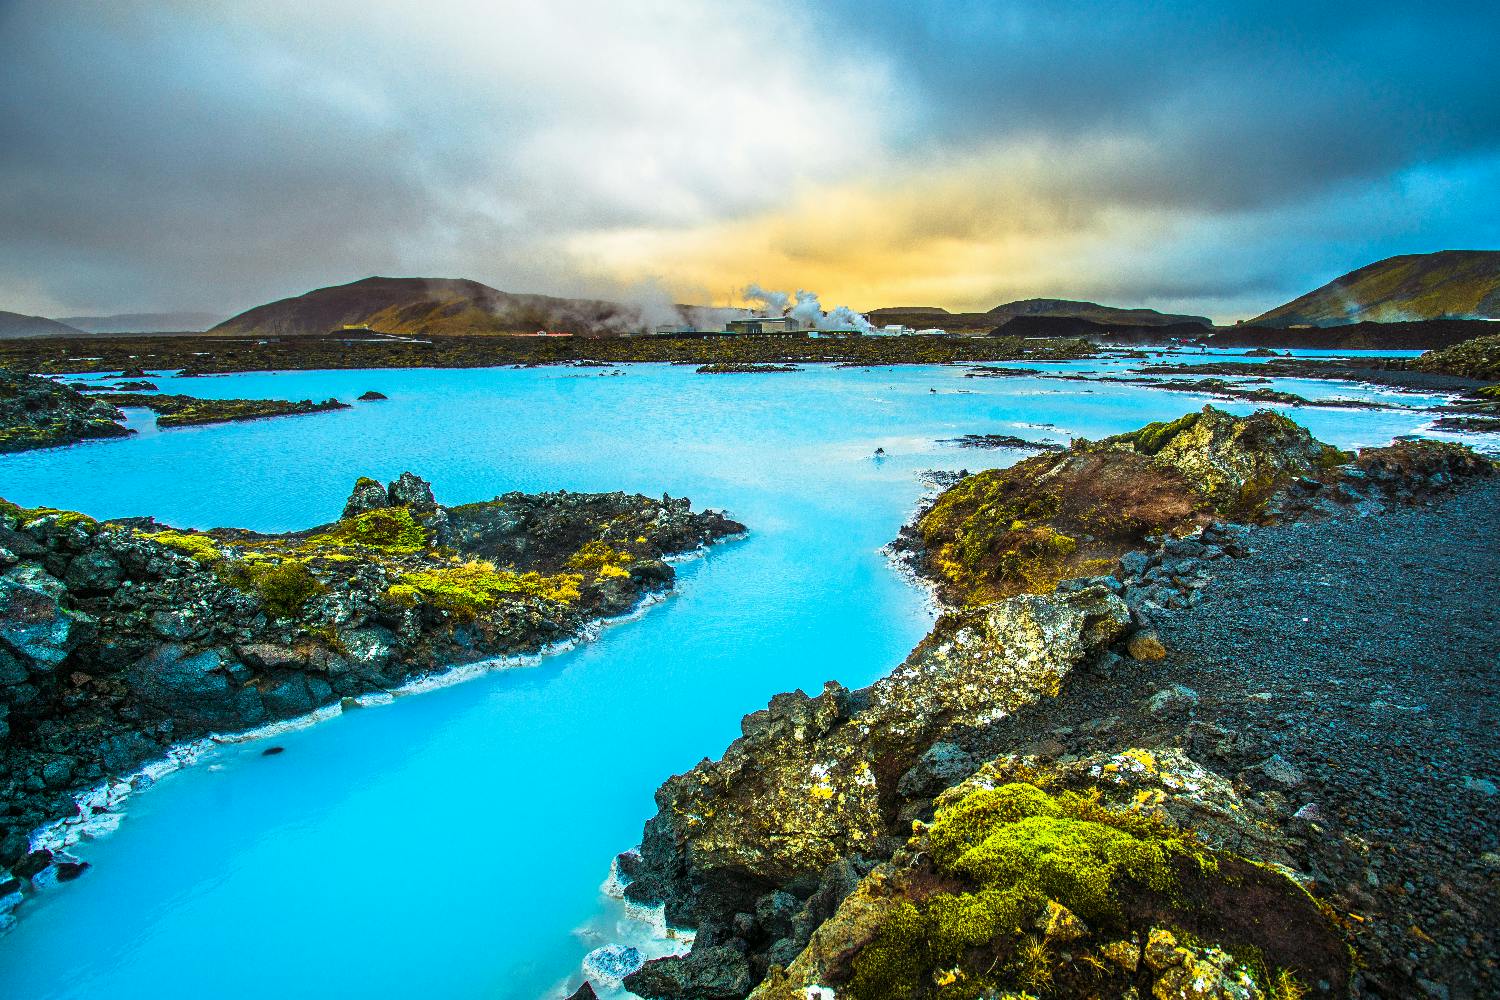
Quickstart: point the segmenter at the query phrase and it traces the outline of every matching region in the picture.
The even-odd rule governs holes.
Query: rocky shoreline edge
[[[1254,740],[1199,719],[1200,692],[1168,680],[1179,656],[1163,639],[1178,616],[1197,614],[1216,577],[1252,554],[1262,526],[1401,517],[1492,476],[1493,464],[1456,445],[1412,441],[1350,455],[1322,445],[1286,418],[1266,411],[1238,419],[1207,406],[1202,413],[958,481],[903,532],[909,559],[935,584],[949,609],[904,664],[866,689],[781,694],[742,722],[742,736],[720,758],[664,783],[639,849],[617,858],[628,901],[662,909],[667,925],[695,931],[686,955],[610,966],[626,989],[644,998],[833,998],[1026,996],[1205,997],[1403,996],[1446,989],[1382,960],[1382,939],[1346,912],[1306,847],[1329,822],[1315,803],[1288,806],[1286,792],[1303,779],[1282,755],[1240,761]],[[1110,717],[1111,690],[1154,670],[1164,682]],[[1093,700],[1105,715],[1058,727],[1067,707]]]
[[[637,616],[670,592],[675,576],[672,565],[746,529],[717,511],[692,512],[689,501],[616,494],[507,494],[482,503],[443,507],[425,482],[408,472],[389,485],[360,479],[339,522],[285,535],[263,535],[238,529],[179,531],[142,518],[100,523],[74,512],[0,505],[0,866],[0,932],[14,924],[14,911],[36,890],[78,877],[88,866],[67,849],[118,827],[123,800],[165,775],[202,759],[220,746],[257,739],[503,667],[529,663],[596,636],[605,625]]]

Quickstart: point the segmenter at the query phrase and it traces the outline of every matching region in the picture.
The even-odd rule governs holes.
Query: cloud
[[[727,303],[748,276],[867,307],[900,302],[973,309],[1027,294],[1090,297],[1225,316],[1254,312],[1387,253],[1500,244],[1484,183],[1500,160],[1500,112],[1487,45],[1500,21],[1491,7],[1460,1],[1425,10],[1394,3],[1271,4],[968,2],[729,2],[565,0],[547,5],[418,0],[371,5],[347,0],[92,5],[80,0],[0,2],[0,309],[59,313],[234,308],[376,273],[471,277],[513,291],[627,296],[659,306],[673,300]]]
[[[561,246],[573,232],[635,223],[686,224],[755,211],[782,199],[789,187],[848,171],[878,139],[879,73],[812,49],[796,23],[771,8],[716,11],[684,0],[639,6],[585,2],[504,6],[436,0],[370,6],[338,0],[324,3],[94,5],[27,1],[4,8],[0,47],[0,230],[0,294],[46,284],[54,301],[88,308],[161,302],[226,308],[374,272],[461,274],[523,290],[587,291]]]

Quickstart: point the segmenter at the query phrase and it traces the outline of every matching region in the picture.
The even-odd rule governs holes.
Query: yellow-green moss
[[[188,555],[201,564],[206,565],[214,565],[222,560],[223,554],[212,538],[205,534],[178,531],[169,529],[153,533],[143,533],[143,537]]]
[[[1097,928],[1124,926],[1118,891],[1126,883],[1169,894],[1176,884],[1176,865],[1187,858],[1209,867],[1213,862],[1201,849],[1158,820],[1106,809],[1097,796],[1066,791],[1055,794],[1027,782],[1014,782],[991,789],[978,789],[938,811],[924,845],[938,873],[972,887],[972,891],[940,892],[900,905],[875,938],[853,959],[849,993],[857,1000],[990,995],[1005,989],[1046,989],[1051,977],[1050,958],[1042,941],[1023,938],[1020,930],[1052,900]],[[941,970],[958,969],[974,949],[987,947],[995,952],[987,968],[970,968],[968,974]]]
[[[338,522],[327,530],[307,539],[306,547],[357,545],[373,548],[392,554],[410,554],[425,548],[430,540],[428,530],[416,521],[409,507],[400,506],[373,510]]]
[[[578,586],[582,579],[576,574],[543,575],[533,572],[519,574],[498,569],[490,562],[474,561],[450,567],[406,573],[386,591],[388,598],[403,603],[421,602],[450,612],[462,619],[473,619],[506,596],[538,599],[554,603],[573,603],[581,597]]]
[[[626,568],[638,558],[631,552],[615,548],[603,541],[595,539],[584,543],[567,561],[567,568],[582,573],[592,573],[602,577],[628,578],[630,574]]]
[[[91,532],[98,529],[99,523],[93,518],[78,512],[47,507],[25,508],[11,502],[0,500],[0,514],[14,517],[19,525],[24,527],[46,517],[54,517],[61,528],[81,527],[86,531]]]
[[[1179,434],[1192,428],[1197,422],[1200,415],[1198,412],[1190,412],[1170,422],[1152,422],[1132,432],[1118,436],[1115,440],[1130,441],[1137,452],[1148,455],[1156,455],[1164,448]]]

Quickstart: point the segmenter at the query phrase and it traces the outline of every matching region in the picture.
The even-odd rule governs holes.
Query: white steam
[[[817,294],[806,290],[798,290],[793,297],[787,293],[766,289],[752,282],[743,292],[743,297],[773,316],[787,315],[797,320],[803,327],[823,331],[841,331],[856,330],[863,334],[874,333],[874,327],[866,317],[847,306],[839,305],[825,312]]]

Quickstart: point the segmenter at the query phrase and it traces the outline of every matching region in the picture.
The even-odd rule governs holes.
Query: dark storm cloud
[[[1137,140],[1140,151],[1136,167],[1097,181],[1101,190],[1079,193],[1138,202],[1235,208],[1293,199],[1340,181],[1386,175],[1409,166],[1500,150],[1500,76],[1493,49],[1500,32],[1500,7],[1492,3],[1164,3],[940,2],[913,4],[837,0],[822,7],[822,29],[877,58],[895,58],[920,104],[905,139],[916,150],[937,141],[965,148],[986,140],[1066,142],[1105,135]]]

